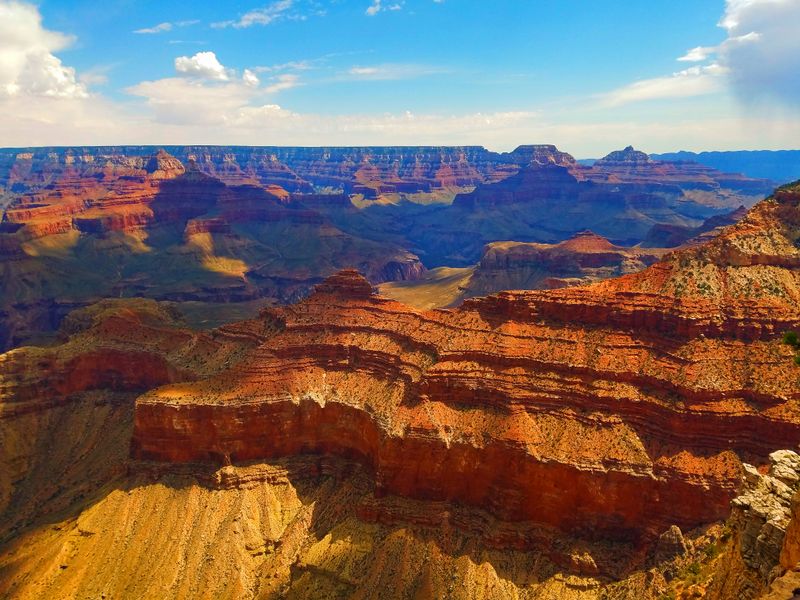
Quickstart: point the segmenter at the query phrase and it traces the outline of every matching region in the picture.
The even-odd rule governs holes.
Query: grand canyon
[[[800,149],[800,36],[800,0],[703,0],[699,2],[476,2],[468,0],[275,0],[205,3],[0,0],[0,600],[800,600]]]
[[[554,146],[524,146],[506,155],[464,148],[283,149],[295,162],[287,165],[270,149],[173,149],[115,148],[16,152],[4,176],[9,199],[2,223],[5,353],[0,361],[2,446],[0,592],[10,597],[552,597],[752,597],[800,582],[794,492],[800,485],[798,368],[785,334],[800,327],[800,187],[791,183],[756,201],[774,182],[716,171],[695,163],[657,161],[629,147],[585,167]],[[237,157],[270,152],[270,158],[242,168]]]

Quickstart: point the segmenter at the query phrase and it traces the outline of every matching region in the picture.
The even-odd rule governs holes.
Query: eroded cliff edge
[[[154,308],[145,310],[122,303],[71,321],[68,343],[53,349],[18,349],[0,361],[0,441],[16,432],[13,476],[3,483],[13,523],[0,531],[0,592],[29,598],[110,593],[115,597],[212,594],[216,597],[382,597],[460,597],[461,581],[478,597],[659,598],[696,570],[744,573],[742,586],[728,589],[702,583],[711,598],[751,597],[766,588],[776,555],[788,566],[797,555],[796,530],[790,515],[782,545],[773,539],[748,567],[744,561],[749,517],[725,533],[720,523],[731,513],[731,501],[747,495],[744,483],[768,472],[775,450],[796,447],[800,434],[798,368],[781,334],[800,325],[798,276],[800,224],[800,188],[783,188],[708,245],[674,253],[641,273],[581,288],[539,292],[511,292],[471,301],[456,310],[417,311],[373,294],[371,285],[352,270],[331,277],[301,304],[266,310],[258,320],[199,335],[176,325]],[[49,464],[41,444],[72,448],[67,463]],[[695,570],[695,558],[717,544],[724,545],[723,557],[704,558]],[[68,414],[93,425],[79,436]],[[93,477],[80,483],[80,465],[89,463]],[[159,369],[126,359],[143,354]]]
[[[798,371],[779,335],[799,324],[800,192],[787,186],[709,244],[672,254],[644,272],[582,288],[544,292],[510,292],[470,301],[457,310],[420,312],[373,294],[369,283],[350,270],[329,279],[308,299],[294,306],[268,310],[263,315],[281,330],[235,368],[208,380],[160,388],[137,399],[132,454],[135,458],[172,462],[237,462],[306,454],[334,455],[357,460],[373,474],[377,493],[480,507],[501,520],[550,527],[579,538],[614,540],[645,549],[673,524],[685,529],[724,519],[742,481],[742,460],[763,463],[774,449],[794,446],[800,438]]]

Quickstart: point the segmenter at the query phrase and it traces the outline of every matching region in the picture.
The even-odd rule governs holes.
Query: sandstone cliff
[[[324,277],[343,267],[357,266],[375,282],[418,277],[425,270],[417,257],[391,241],[374,241],[346,234],[313,207],[321,203],[319,197],[311,196],[308,205],[292,199],[286,190],[274,185],[229,185],[200,171],[196,163],[185,165],[162,150],[148,157],[114,157],[101,164],[88,160],[82,171],[70,167],[44,189],[18,198],[6,211],[0,226],[0,350],[36,339],[37,334],[52,332],[69,309],[108,297],[144,296],[166,301],[207,303],[211,314],[219,303],[285,302],[299,298]]]
[[[137,458],[175,462],[207,461],[220,464],[311,453],[356,459],[374,473],[377,493],[476,506],[501,520],[550,527],[588,541],[604,539],[645,551],[673,524],[686,530],[724,518],[741,482],[741,460],[764,461],[773,449],[791,446],[799,436],[797,376],[790,349],[780,343],[780,333],[800,324],[797,247],[800,195],[795,188],[782,190],[708,245],[678,252],[643,272],[581,288],[540,292],[510,292],[466,302],[460,310],[420,313],[372,294],[368,283],[351,271],[331,278],[307,300],[286,309],[271,309],[264,316],[281,328],[245,365],[206,381],[165,387],[138,398],[132,452]],[[599,555],[592,558],[600,573],[612,568]],[[523,547],[536,546],[535,536],[518,540]]]
[[[800,437],[798,368],[780,334],[800,325],[800,186],[782,188],[706,245],[676,251],[644,271],[583,287],[533,292],[508,292],[467,302],[456,310],[418,311],[375,294],[370,283],[353,270],[333,275],[299,304],[265,309],[258,320],[208,333],[189,332],[153,303],[144,310],[112,302],[69,319],[61,347],[14,350],[0,361],[0,403],[8,460],[0,562],[0,593],[24,598],[89,596],[336,597],[464,597],[463,589],[474,597],[657,598],[672,592],[714,591],[713,570],[732,564],[770,578],[777,559],[789,565],[797,555],[788,494],[780,493],[782,538],[744,486],[768,487],[791,476],[782,466]],[[41,445],[51,443],[73,458],[65,475],[45,459]],[[745,509],[744,526],[726,534],[720,528],[732,508]],[[749,577],[731,579],[725,598],[748,593]],[[714,539],[728,546],[715,558]]]

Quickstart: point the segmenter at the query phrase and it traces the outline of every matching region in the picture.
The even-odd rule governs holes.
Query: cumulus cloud
[[[59,98],[81,98],[89,95],[86,86],[77,79],[75,69],[66,65],[53,53],[68,47],[73,41],[72,37],[61,33],[47,30],[42,26],[41,17],[36,6],[22,2],[0,0],[0,96],[41,96]]]
[[[175,69],[177,73],[184,76],[193,77],[215,81],[228,81],[232,74],[231,70],[224,67],[218,60],[214,52],[208,51],[195,53],[192,57],[182,56],[175,58],[174,63]]]
[[[796,30],[800,20],[800,0],[727,0],[725,13],[719,25],[728,32],[728,38],[718,48],[719,62],[729,68],[731,82],[740,97],[746,99],[769,97],[794,107],[800,107],[800,36]]]
[[[769,98],[794,107],[800,106],[800,38],[797,34],[797,25],[800,21],[800,0],[727,0],[725,11],[719,23],[720,27],[726,30],[727,38],[717,46],[699,46],[690,50],[677,60],[693,62],[713,61],[725,70],[728,82],[741,98],[748,101],[758,98]]]
[[[274,94],[301,85],[298,74],[284,73],[272,76],[264,86],[255,69],[244,69],[240,78],[236,71],[221,64],[214,52],[204,51],[190,57],[180,56],[175,59],[176,77],[141,82],[126,89],[129,94],[142,98],[158,123],[188,126],[231,126],[240,120],[241,110],[258,105],[259,100],[268,94]]]
[[[738,97],[748,102],[758,99],[768,98],[795,108],[800,107],[800,38],[796,31],[800,18],[800,0],[726,0],[726,8],[718,25],[727,32],[727,38],[718,46],[698,46],[690,49],[677,61],[703,63],[669,75],[635,82],[604,95],[607,105],[614,106],[644,100],[697,96],[732,89]]]

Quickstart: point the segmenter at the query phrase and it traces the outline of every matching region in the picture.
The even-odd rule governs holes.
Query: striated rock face
[[[369,596],[457,598],[463,582],[475,597],[660,598],[683,571],[719,568],[722,577],[694,591],[709,598],[743,598],[764,588],[779,557],[786,566],[798,556],[790,490],[797,484],[797,455],[777,449],[795,447],[800,435],[798,368],[780,334],[800,324],[800,186],[788,186],[705,245],[679,250],[639,273],[578,288],[500,294],[467,302],[459,309],[418,311],[382,297],[354,270],[341,271],[318,285],[312,295],[294,305],[264,309],[258,319],[199,334],[176,324],[168,308],[150,301],[113,301],[75,314],[65,321],[62,346],[16,349],[0,359],[0,501],[0,573],[0,595],[23,598],[100,596],[335,597]],[[718,557],[694,565],[729,515],[734,504],[744,523],[730,534],[727,572]],[[572,243],[585,254],[609,252],[608,243],[585,234]]]
[[[749,203],[747,192],[723,187],[722,174],[706,170],[700,179],[694,167],[608,158],[597,167],[585,167],[552,145],[529,145],[501,155],[478,148],[305,148],[129,147],[37,149],[0,153],[0,184],[14,195],[0,222],[0,348],[12,347],[51,334],[68,310],[108,297],[147,297],[184,303],[253,305],[291,302],[303,297],[324,278],[342,268],[358,268],[373,283],[420,280],[429,266],[466,267],[477,263],[486,245],[501,240],[558,243],[587,228],[626,246],[651,236],[672,243],[702,227],[702,219],[720,212],[732,201]],[[555,279],[574,280],[569,268]],[[481,294],[494,288],[482,284],[475,287]]]
[[[344,267],[358,267],[375,283],[394,279],[407,280],[419,277],[425,270],[417,256],[393,242],[372,240],[350,235],[333,225],[314,205],[321,203],[318,197],[310,197],[308,205],[291,197],[287,191],[275,185],[229,185],[200,171],[194,162],[186,170],[181,162],[162,150],[148,157],[112,157],[102,164],[86,159],[83,170],[74,169],[72,163],[43,190],[17,198],[5,212],[0,227],[0,349],[12,347],[53,331],[68,310],[108,297],[144,296],[161,300],[208,303],[287,302],[301,297],[326,276]]]
[[[701,202],[724,202],[725,193],[719,194],[717,198],[709,197],[703,198],[702,191],[719,193],[721,189],[737,190],[744,194],[765,194],[773,183],[764,179],[755,179],[736,173],[725,173],[699,163],[687,161],[677,161],[673,162],[653,160],[645,153],[628,146],[623,150],[612,152],[594,163],[593,170],[607,174],[611,180],[629,183],[646,183],[658,182],[663,184],[676,186],[686,191],[693,190],[692,198]]]
[[[627,146],[624,150],[613,151],[603,158],[595,162],[595,166],[602,167],[629,166],[634,168],[647,165],[653,162],[647,154],[643,152],[635,150],[632,146]]]
[[[676,225],[657,224],[651,228],[641,245],[646,248],[656,248],[675,247],[685,245],[695,245],[708,241],[718,234],[723,228],[736,223],[747,214],[747,210],[743,205],[729,213],[707,218],[699,227],[692,227]]]
[[[326,188],[359,193],[429,192],[433,189],[470,186],[505,175],[509,167],[513,169],[515,156],[490,152],[481,147],[335,147],[330,148],[300,147],[230,147],[208,146],[168,146],[165,150],[185,164],[193,162],[199,170],[232,185],[276,184],[292,192],[307,193]],[[21,191],[28,191],[36,186],[49,183],[69,168],[80,168],[124,157],[149,157],[155,148],[143,146],[119,147],[69,148],[38,148],[25,152],[0,150],[0,184]]]
[[[529,289],[550,289],[575,286],[639,271],[656,262],[667,252],[662,249],[641,249],[616,246],[606,239],[586,230],[559,244],[544,244],[509,242],[497,242],[487,246],[481,259],[466,285],[466,295],[471,296],[481,296],[504,290]]]
[[[793,242],[800,236],[800,188],[785,188],[707,245],[676,252],[643,272],[581,288],[539,292],[508,292],[484,299],[472,299],[456,310],[419,312],[371,293],[367,282],[351,271],[330,279],[309,298],[291,307],[268,309],[263,318],[280,330],[236,367],[206,380],[162,387],[137,399],[131,453],[136,458],[174,463],[205,462],[224,464],[306,454],[344,457],[361,463],[373,476],[377,498],[389,495],[429,502],[451,502],[484,510],[500,521],[549,528],[578,539],[611,541],[636,547],[640,561],[660,547],[681,545],[676,535],[662,535],[675,525],[684,531],[725,518],[740,488],[744,461],[760,464],[777,448],[792,446],[800,435],[797,376],[791,349],[780,342],[780,333],[800,324],[800,252]],[[598,551],[573,568],[612,572]],[[516,537],[517,548],[538,547],[536,535]]]
[[[182,175],[185,171],[183,164],[176,158],[167,153],[165,150],[161,149],[149,158],[145,166],[145,171],[154,179],[170,179]]]
[[[517,148],[509,154],[509,157],[522,166],[533,164],[545,165],[550,164],[566,167],[577,167],[577,163],[573,156],[565,152],[560,151],[555,145],[524,145]]]
[[[763,181],[749,188],[752,179],[738,186],[706,168],[651,161],[645,154],[631,149],[612,154],[588,168],[556,155],[533,160],[516,174],[496,183],[480,185],[474,191],[457,195],[452,206],[466,214],[479,213],[484,219],[502,222],[512,217],[519,220],[509,227],[515,232],[513,239],[524,241],[551,241],[548,236],[559,241],[586,228],[622,244],[633,245],[649,238],[649,246],[677,246],[706,229],[702,219],[730,211],[741,204],[750,205],[771,191],[769,182]],[[659,228],[667,232],[688,232],[683,236],[659,234]],[[456,223],[472,223],[468,217]]]
[[[185,165],[193,161],[199,170],[232,185],[276,184],[292,192],[308,193],[318,189],[336,189],[348,193],[418,193],[444,188],[468,187],[502,179],[533,163],[578,167],[573,157],[551,145],[522,145],[510,153],[493,153],[480,146],[452,147],[259,147],[169,146],[164,149]],[[0,150],[0,186],[16,192],[27,192],[52,182],[68,171],[78,171],[149,158],[156,148],[144,146],[123,146],[119,147],[48,148]],[[673,163],[649,160],[646,155],[629,147],[622,151],[613,152],[597,163],[596,178],[613,173],[641,178],[647,172],[656,177],[669,177],[679,180],[726,188],[768,192],[766,181],[728,174],[684,160]]]
[[[652,157],[658,160],[674,162],[691,162],[703,164],[721,171],[747,174],[749,176],[769,179],[779,184],[783,184],[800,179],[800,150],[784,150],[772,151],[764,150],[762,151],[716,151],[696,153],[683,151],[656,155]]]
[[[131,432],[133,402],[137,394],[160,385],[204,377],[242,357],[244,351],[263,342],[271,332],[262,322],[245,322],[209,332],[194,332],[185,327],[171,308],[149,299],[109,300],[72,313],[65,321],[62,333],[65,343],[52,347],[24,347],[0,355],[0,542],[32,520],[46,518],[86,495],[89,490],[102,485],[120,469],[126,454]]]

